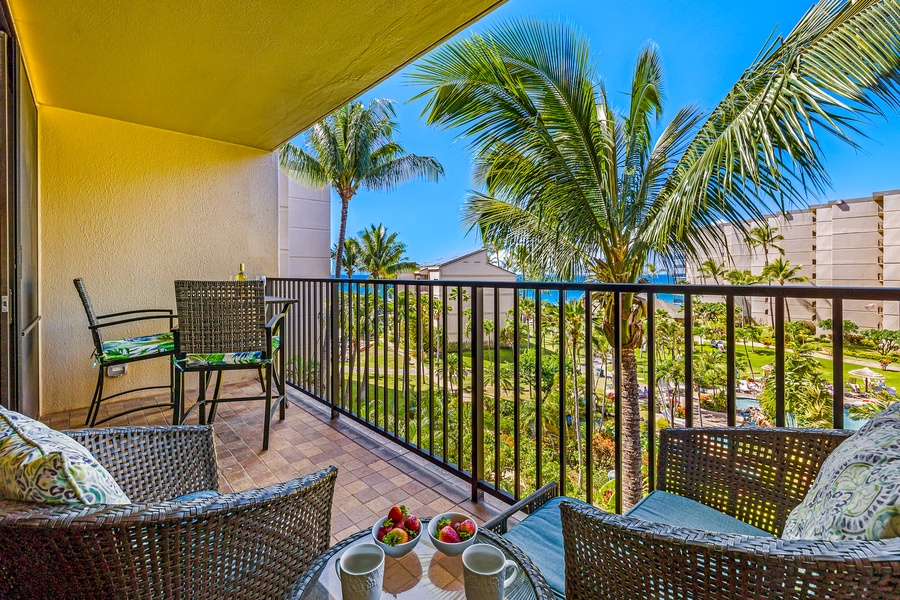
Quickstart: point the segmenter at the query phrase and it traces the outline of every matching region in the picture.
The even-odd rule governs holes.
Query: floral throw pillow
[[[789,515],[782,535],[783,539],[801,539],[830,541],[849,540],[875,540],[900,537],[900,401],[877,415],[855,434],[840,444],[824,462],[812,487],[804,499]]]
[[[56,431],[37,421],[0,407],[0,499],[55,504],[129,504],[130,501],[106,469],[82,445],[63,433]]]

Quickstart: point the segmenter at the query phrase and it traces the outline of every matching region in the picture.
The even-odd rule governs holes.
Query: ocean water
[[[683,295],[667,294],[657,294],[655,298],[674,304],[679,305],[683,305]],[[544,290],[541,294],[541,300],[553,303],[559,303],[560,292],[556,290]],[[658,284],[671,284],[675,282],[669,274],[658,274],[651,279],[651,283]],[[566,291],[566,300],[581,299],[584,294],[579,291]],[[523,290],[523,297],[533,299],[535,295],[534,290]],[[582,277],[574,280],[575,283],[581,283],[587,280]],[[521,276],[517,280],[522,281]]]

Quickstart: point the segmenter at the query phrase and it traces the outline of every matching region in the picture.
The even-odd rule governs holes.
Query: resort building
[[[790,284],[844,287],[900,287],[900,190],[876,192],[867,197],[831,201],[767,217],[769,223],[785,238],[776,242],[792,266],[802,266],[800,273],[809,279],[806,283]],[[748,270],[758,276],[767,262],[763,248],[751,248],[734,225],[724,223],[721,227],[726,243],[720,252],[711,253],[698,262],[710,258],[725,263],[726,270]],[[855,323],[862,329],[900,329],[900,308],[893,302],[856,300],[844,302],[844,318]],[[831,318],[831,300],[790,299],[787,306],[792,320],[818,321]],[[771,322],[769,303],[765,298],[755,298],[744,304],[754,319],[763,322]],[[687,262],[686,277],[692,283],[725,284],[704,278],[698,263]],[[770,248],[768,253],[770,261],[781,255],[779,250]]]
[[[412,274],[406,274],[400,278],[411,278],[428,281],[441,281],[515,282],[517,278],[515,273],[490,262],[488,251],[483,249],[461,252],[445,256],[421,265],[418,271]],[[499,321],[501,328],[505,323],[508,313],[513,307],[514,291],[509,289],[500,289],[498,294],[499,304]],[[483,293],[484,321],[496,321],[495,314],[494,289],[485,289]],[[455,319],[449,319],[447,333],[452,337],[458,334],[458,325]],[[464,295],[464,310],[472,304],[467,291]],[[441,288],[434,288],[434,294],[438,297],[441,293]]]

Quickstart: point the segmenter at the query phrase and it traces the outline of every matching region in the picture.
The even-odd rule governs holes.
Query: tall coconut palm
[[[406,257],[406,245],[397,240],[398,232],[388,233],[387,229],[381,224],[373,225],[359,232],[359,266],[368,272],[371,278],[378,279],[394,278],[400,272],[416,270],[417,264]]]
[[[344,243],[344,248],[341,259],[343,263],[342,268],[347,277],[352,279],[360,263],[360,250],[359,241],[354,238],[347,238]],[[332,260],[337,260],[337,244],[332,245],[331,256]]]
[[[712,258],[707,258],[704,262],[700,264],[700,271],[704,279],[711,278],[717,286],[719,283],[719,278],[722,277],[723,279],[726,273],[725,267],[725,263],[716,260]]]
[[[404,183],[417,179],[436,181],[443,176],[443,168],[435,158],[410,154],[394,139],[398,126],[393,100],[375,99],[367,106],[360,102],[353,102],[341,108],[325,119],[313,125],[307,136],[305,149],[287,143],[280,150],[280,165],[288,176],[302,184],[319,187],[330,185],[341,200],[341,216],[335,261],[334,278],[340,278],[349,204],[360,189],[375,191],[392,191]]]
[[[802,268],[802,265],[791,265],[790,261],[779,256],[763,269],[762,275],[766,280],[777,282],[782,286],[788,283],[801,283],[810,281],[808,277],[799,274]],[[791,321],[789,306],[789,302],[785,301],[787,321]]]
[[[855,110],[880,111],[881,100],[898,103],[900,0],[820,0],[788,35],[768,44],[725,97],[709,114],[692,105],[676,111],[668,124],[657,128],[664,106],[664,79],[658,49],[649,45],[640,53],[624,108],[619,112],[609,101],[586,39],[569,25],[525,20],[505,23],[488,32],[445,44],[418,64],[411,77],[428,100],[424,112],[430,125],[457,129],[472,144],[476,190],[469,195],[464,210],[464,222],[509,249],[524,245],[541,271],[566,280],[582,274],[595,281],[634,283],[650,255],[672,259],[682,255],[695,260],[708,248],[723,243],[719,220],[733,222],[740,231],[763,221],[761,197],[771,197],[780,208],[803,203],[810,187],[822,191],[829,183],[818,141],[824,131],[851,143]],[[635,349],[642,345],[644,307],[633,294],[621,294],[621,339],[615,341],[612,302],[604,303],[604,334],[623,349],[622,438],[624,507],[632,506],[642,495],[639,395]]]
[[[761,248],[764,254],[764,267],[769,266],[769,250],[776,250],[780,255],[784,255],[784,249],[776,243],[779,241],[784,240],[784,236],[779,233],[778,227],[772,225],[767,221],[762,224],[751,229],[747,233],[745,240],[750,249]]]

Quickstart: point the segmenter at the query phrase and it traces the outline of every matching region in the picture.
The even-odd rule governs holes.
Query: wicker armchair
[[[836,542],[786,541],[775,538],[713,533],[664,525],[603,512],[592,507],[562,501],[560,507],[564,532],[566,597],[573,600],[615,598],[624,600],[651,598],[679,599],[824,598],[837,599],[900,598],[900,539],[876,542],[858,541]],[[745,428],[664,429],[660,437],[658,489],[693,499],[778,536],[789,513],[804,497],[828,454],[851,433],[846,431]]]
[[[157,599],[161,598],[226,599],[283,598],[297,578],[329,544],[332,501],[337,472],[334,466],[309,476],[255,490],[190,501],[168,501],[174,497],[202,490],[216,490],[218,482],[212,428],[207,426],[90,429],[66,432],[83,444],[108,469],[135,505],[55,506],[0,502],[0,599]]]

